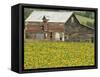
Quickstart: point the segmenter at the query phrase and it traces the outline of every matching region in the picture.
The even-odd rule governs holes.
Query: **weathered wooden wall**
[[[79,22],[74,15],[72,15],[69,20],[65,23],[65,29],[64,27],[65,31],[65,41],[88,41],[93,39],[90,39],[94,37],[94,30],[86,26],[80,24]],[[73,23],[71,19],[71,18],[73,17]]]
[[[26,36],[27,38],[38,39],[36,38],[37,33],[39,35],[39,34],[42,34],[43,35],[45,32],[44,33],[41,27],[44,24],[42,22],[28,22],[26,26],[27,29],[26,29]],[[48,22],[48,24],[47,25],[48,27],[47,27],[47,32],[46,33],[47,33],[47,39],[49,39],[49,40],[55,40],[55,36],[57,32],[60,34],[61,33],[63,32],[64,33],[64,23]],[[42,36],[40,36],[40,40]],[[39,38],[38,38],[39,39]],[[44,39],[44,38],[43,39]]]

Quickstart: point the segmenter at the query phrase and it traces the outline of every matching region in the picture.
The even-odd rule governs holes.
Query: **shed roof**
[[[86,17],[75,14],[76,17],[80,23],[80,24],[84,25],[88,27],[91,27],[91,29],[94,24],[94,19],[93,19]],[[92,24],[90,25],[86,24],[88,23]]]
[[[66,11],[53,11],[49,10],[51,11],[47,11],[41,10],[43,11],[35,10],[34,10],[25,21],[28,22],[33,22],[31,21],[38,22],[42,22],[43,15],[44,16],[48,19],[50,20],[47,22],[66,22],[73,13],[74,12]]]

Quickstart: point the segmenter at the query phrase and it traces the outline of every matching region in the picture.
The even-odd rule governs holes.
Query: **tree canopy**
[[[24,11],[24,19],[25,19],[30,15],[33,10],[34,9],[29,8],[25,8]]]

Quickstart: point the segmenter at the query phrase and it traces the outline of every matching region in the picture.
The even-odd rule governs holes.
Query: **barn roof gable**
[[[64,11],[41,11],[37,10],[39,11],[36,10],[34,11],[33,11],[25,21],[28,22],[33,22],[31,21],[38,22],[42,22],[43,15],[44,16],[48,19],[50,20],[47,22],[66,22],[70,17],[73,13],[74,12]]]

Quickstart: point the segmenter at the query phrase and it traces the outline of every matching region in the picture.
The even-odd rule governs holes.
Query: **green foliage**
[[[94,44],[92,43],[80,42],[82,43],[78,42],[57,42],[45,41],[29,40],[25,40],[24,47],[24,69],[29,69],[44,68],[60,67],[80,66],[89,66],[94,65]]]
[[[29,8],[25,8],[24,11],[24,19],[25,19],[30,15],[33,10],[34,9]]]

